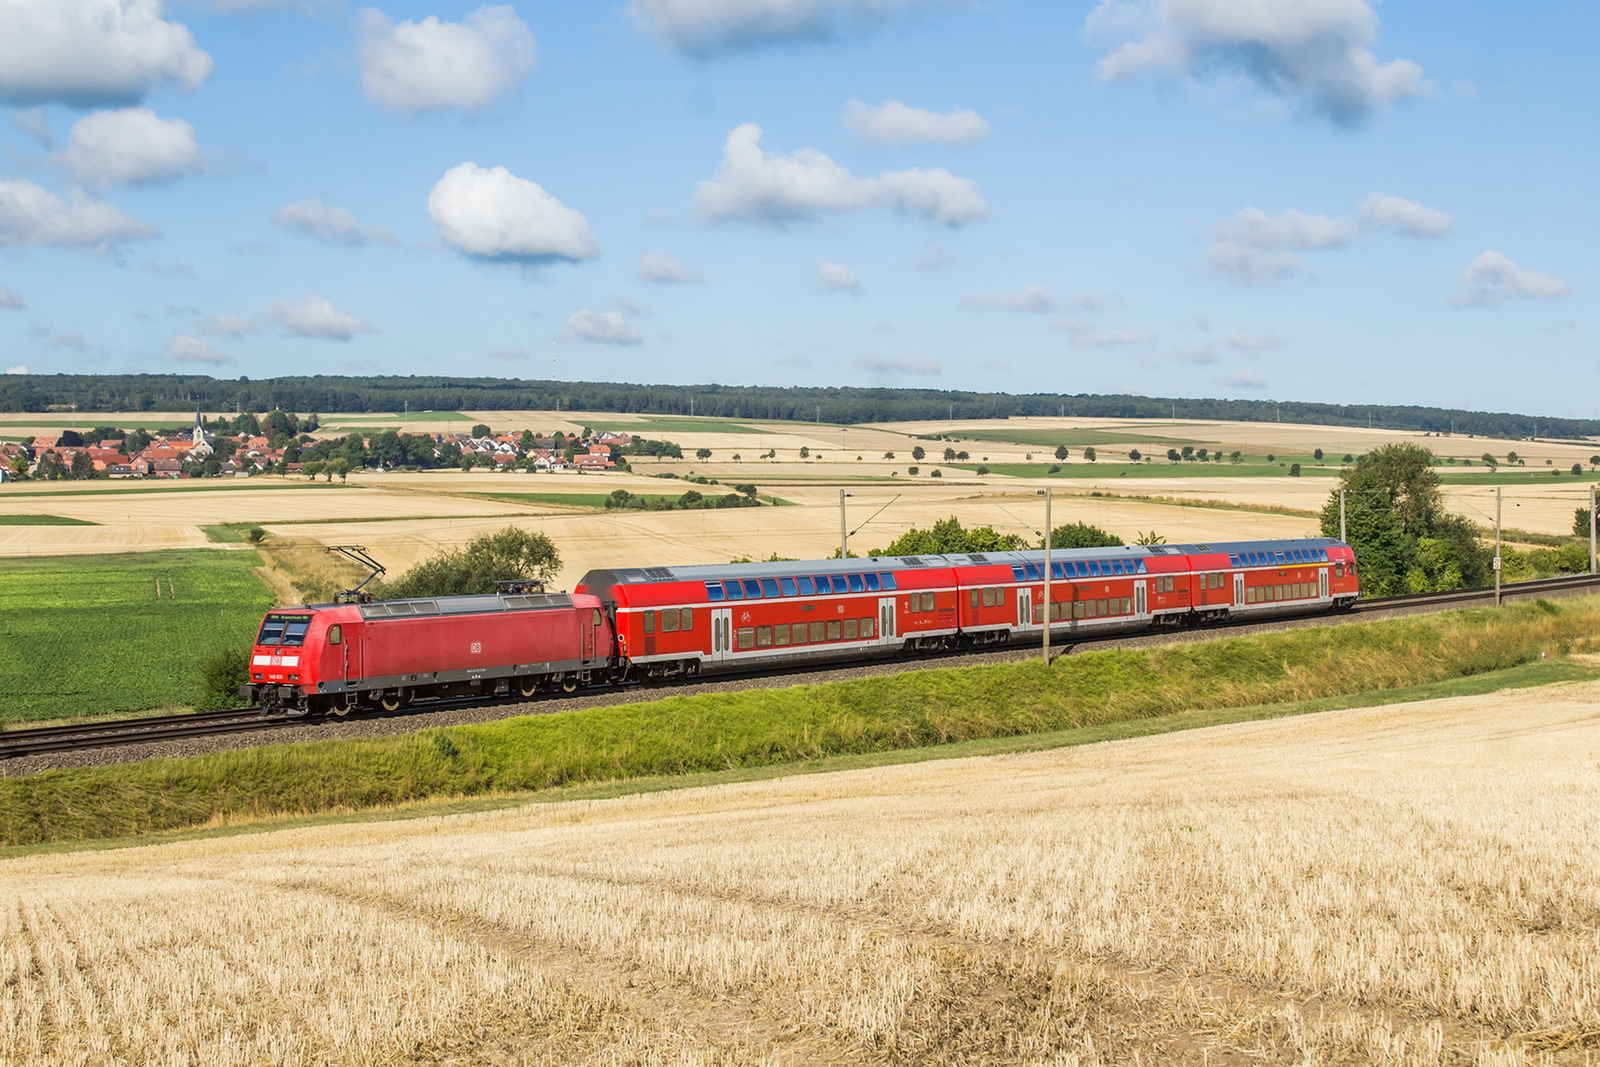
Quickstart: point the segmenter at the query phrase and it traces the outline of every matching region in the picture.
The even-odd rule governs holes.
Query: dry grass
[[[399,823],[327,827],[141,849],[12,860],[0,868],[0,1061],[19,1063],[781,1063],[847,1060],[870,1063],[1589,1063],[1600,1040],[1600,841],[1592,831],[1599,812],[1600,685],[1591,684],[1319,715],[1054,752],[916,765]]]

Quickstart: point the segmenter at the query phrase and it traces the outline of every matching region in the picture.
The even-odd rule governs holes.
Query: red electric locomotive
[[[360,706],[377,706],[392,711],[413,700],[516,693],[526,697],[556,689],[569,692],[599,676],[609,680],[613,645],[611,623],[594,596],[532,593],[384,601],[278,609],[266,615],[251,653],[250,682],[239,692],[266,710],[287,709],[315,715],[328,712],[341,716]]]

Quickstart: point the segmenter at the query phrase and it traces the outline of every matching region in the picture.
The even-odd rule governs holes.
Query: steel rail
[[[303,725],[320,720],[282,714],[265,715],[258,707],[140,718],[122,718],[70,725],[0,731],[0,760],[77,749],[120,746]],[[1414,594],[1360,601],[1344,620],[1352,622],[1375,615],[1418,608],[1439,608],[1494,599],[1493,587]],[[416,702],[395,713],[375,709],[353,712],[349,717],[326,717],[319,721],[332,723],[445,710],[458,706],[525,701],[512,694],[492,697],[451,698]],[[1600,575],[1577,575],[1516,583],[1502,587],[1503,598],[1522,599],[1544,593],[1573,593],[1600,587]],[[1211,630],[1258,627],[1323,618],[1327,615],[1284,615],[1267,618],[1228,619],[1205,627]],[[843,664],[818,665],[800,671],[769,667],[726,677],[728,683],[781,674],[839,670]],[[1083,644],[1157,635],[1164,631],[1122,631],[1112,634],[1079,636],[1067,649]],[[922,662],[933,663],[946,656],[1002,651],[1004,647],[960,650],[922,656]],[[698,684],[714,683],[719,679],[696,677]],[[1010,643],[1009,649],[1026,648],[1026,643]],[[592,687],[589,692],[613,686]]]

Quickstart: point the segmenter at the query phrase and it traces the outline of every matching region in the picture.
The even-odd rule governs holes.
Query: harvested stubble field
[[[1329,713],[1056,751],[861,770],[657,794],[394,822],[312,827],[116,851],[19,858],[0,863],[0,1060],[10,1063],[604,1063],[1455,1064],[1588,1063],[1600,1038],[1600,842],[1591,831],[1599,814],[1600,682],[1541,690]]]

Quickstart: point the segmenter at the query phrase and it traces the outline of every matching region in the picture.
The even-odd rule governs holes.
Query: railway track
[[[61,726],[0,731],[0,760],[19,757],[88,748],[121,746],[232,733],[267,731],[306,724],[307,719],[280,714],[264,715],[255,707],[176,715],[118,719]],[[1407,595],[1363,601],[1348,618],[1352,621],[1386,614],[1445,609],[1493,603],[1494,589],[1487,588]],[[1600,588],[1600,575],[1582,575],[1523,582],[1502,586],[1502,600],[1524,600],[1549,594],[1572,595]],[[442,700],[416,704],[399,713],[355,713],[364,718],[433,712],[482,701]],[[1296,616],[1278,620],[1253,620],[1217,623],[1208,629],[1272,628],[1276,622],[1293,622],[1318,616]],[[1148,633],[1120,634],[1062,642],[1063,648],[1152,635]],[[784,672],[762,671],[727,678],[729,682]],[[931,665],[941,662],[938,654],[917,661]]]

